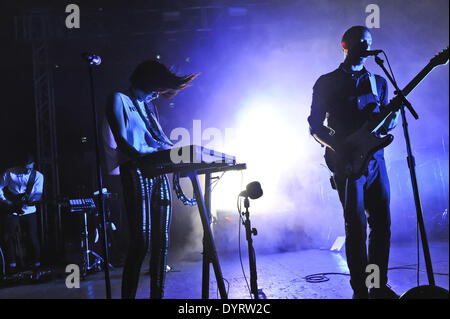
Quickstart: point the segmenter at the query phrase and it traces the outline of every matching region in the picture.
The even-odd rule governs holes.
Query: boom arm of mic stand
[[[384,65],[384,61],[380,58],[377,56],[375,56],[375,62],[381,67],[385,74],[389,79],[395,89],[395,94],[400,98],[402,103],[405,105],[416,120],[420,117],[419,116],[412,106],[410,102],[407,100],[402,91],[398,86],[396,82],[391,76],[387,70]]]

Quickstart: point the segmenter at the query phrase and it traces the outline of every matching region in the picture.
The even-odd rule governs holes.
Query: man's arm
[[[335,151],[337,147],[337,143],[334,136],[334,131],[328,127],[324,126],[324,119],[325,121],[328,105],[328,101],[327,97],[328,89],[323,78],[319,78],[315,84],[313,88],[313,93],[310,116],[308,117],[308,121],[310,128],[310,132],[313,137],[323,146],[328,147],[334,151]]]
[[[384,135],[396,127],[397,124],[400,116],[400,109],[396,112],[391,114],[384,122],[384,123],[381,128],[380,132]],[[383,82],[382,83],[382,90],[383,94],[382,96],[381,103],[382,107],[383,107],[389,104],[388,97],[388,88],[387,81],[383,78],[381,78]]]
[[[397,126],[400,115],[400,110],[399,110],[394,113],[391,114],[385,121],[382,127],[383,127],[383,131],[387,134],[388,132],[392,130]]]
[[[13,203],[4,196],[3,188],[7,186],[7,171],[0,176],[0,202],[10,205]]]

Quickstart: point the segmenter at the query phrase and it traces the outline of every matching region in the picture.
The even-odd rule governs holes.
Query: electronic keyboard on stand
[[[96,209],[96,206],[93,198],[79,198],[75,199],[68,199],[68,203],[63,203],[69,206],[70,210],[70,212],[80,212],[91,211]]]
[[[202,287],[202,299],[209,299],[209,277],[210,263],[212,263],[220,295],[222,299],[227,299],[227,294],[211,230],[211,174],[221,172],[246,169],[246,164],[238,164],[235,157],[199,146],[195,145],[186,146],[157,152],[141,157],[136,163],[139,168],[143,170],[145,176],[150,177],[155,177],[160,175],[172,173],[181,177],[187,177],[191,180],[204,232],[203,245],[203,264]],[[205,175],[205,190],[203,196],[198,175]]]
[[[138,165],[148,173],[152,173],[156,176],[171,173],[180,173],[182,177],[187,177],[187,173],[195,170],[199,174],[212,173],[231,170],[241,170],[246,168],[246,164],[237,164],[235,156],[232,156],[212,150],[206,148],[201,146],[193,145],[192,145],[156,152],[141,157],[138,161]]]

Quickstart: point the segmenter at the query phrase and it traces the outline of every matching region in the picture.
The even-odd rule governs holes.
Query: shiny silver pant
[[[135,299],[138,284],[141,265],[150,247],[150,299],[156,299],[163,298],[169,240],[169,232],[171,216],[171,196],[169,182],[165,175],[152,178],[145,177],[145,171],[131,165],[122,165],[120,169],[130,236],[129,246],[122,277],[122,298]]]

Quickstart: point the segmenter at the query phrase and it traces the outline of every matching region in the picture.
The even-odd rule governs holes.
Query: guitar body
[[[4,196],[14,204],[10,205],[2,204],[2,210],[4,213],[11,214],[16,213],[20,215],[24,213],[22,209],[24,205],[27,205],[27,197],[25,193],[15,194],[11,193],[7,187],[5,187],[4,189],[3,187]]]
[[[352,179],[358,179],[363,174],[369,163],[373,155],[379,150],[391,144],[394,138],[393,136],[389,134],[383,137],[378,137],[368,131],[368,121],[361,128],[347,137],[343,143],[344,149],[341,154],[338,155],[337,160],[338,166],[342,172],[345,172],[346,176]]]

